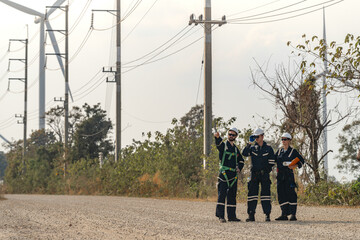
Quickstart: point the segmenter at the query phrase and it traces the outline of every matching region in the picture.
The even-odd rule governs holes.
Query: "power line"
[[[205,37],[201,37],[197,39],[189,44],[178,50],[165,56],[154,60],[155,61],[149,61],[152,59],[156,57],[157,55],[142,63],[138,65],[137,65],[130,69],[123,72],[121,73],[126,73],[135,69],[141,66],[142,66],[153,63],[157,62],[173,55],[191,46],[200,40],[204,38]]]
[[[89,39],[92,32],[92,28],[89,28],[89,29],[80,45],[77,49],[73,56],[72,55],[69,61],[70,64],[77,56],[85,45],[88,40]],[[46,67],[47,70],[54,71],[60,70],[62,68],[50,68]]]
[[[122,66],[138,61],[144,58],[145,58],[161,48],[167,44],[179,35],[187,28],[188,28],[188,25],[186,25],[186,26],[171,38],[161,45],[155,49],[148,53],[134,60],[123,63]]]
[[[85,14],[85,13],[93,0],[88,0],[85,5],[78,17],[75,21],[73,25],[71,27],[68,34],[70,35],[75,29],[83,18]],[[65,40],[65,37],[62,37],[62,38],[58,40],[56,45],[61,42]],[[60,12],[62,13],[58,15],[60,15],[64,13],[63,11]],[[46,45],[50,45],[52,44],[48,44]],[[58,17],[57,15],[56,17]]]
[[[74,94],[78,93],[79,91],[83,90],[83,88],[89,84],[95,79],[96,79],[96,77],[100,74],[98,73],[103,73],[101,68],[88,82],[83,85],[78,89],[72,92]]]
[[[323,8],[327,8],[337,4],[345,0],[341,0],[339,1],[317,9],[300,14],[287,17],[283,18],[276,19],[267,21],[253,22],[229,22],[229,24],[260,24],[274,22],[286,20],[301,16],[309,14],[323,9]]]
[[[33,57],[34,58],[30,60],[28,64],[28,67],[30,67],[36,60],[39,56],[39,52]],[[14,70],[8,70],[8,72],[10,72],[14,73],[23,71],[25,68],[26,67],[24,67]]]
[[[263,19],[274,17],[285,15],[296,12],[305,10],[328,3],[335,1],[337,0],[330,0],[325,2],[324,2],[310,6],[294,10],[283,13],[276,14],[262,17],[254,18],[248,19],[250,18],[246,18],[242,20],[235,20],[238,21],[249,21]],[[233,21],[234,20],[229,20],[229,22]]]
[[[2,81],[7,75],[9,71],[5,71],[4,73],[0,78],[0,82],[2,82]]]
[[[39,76],[36,78],[35,79],[31,84],[30,86],[29,84],[28,90],[32,88],[34,86],[35,86],[36,83],[38,83],[39,77]],[[11,93],[16,94],[24,93],[24,90],[18,91],[12,91],[8,89],[7,91]]]
[[[127,14],[123,14],[125,15],[122,20],[123,21],[127,18],[135,11],[142,1],[143,0],[137,0],[137,1]]]
[[[238,15],[242,13],[248,12],[254,10],[270,5],[276,2],[282,1],[280,0],[276,0],[274,1],[273,1],[269,3],[265,4],[249,9],[239,12],[233,14],[227,15],[228,17]]]
[[[157,2],[159,0],[155,0],[148,10],[146,12],[141,18],[135,25],[127,35],[123,38],[122,43],[125,42],[125,41],[127,38],[135,29],[142,21],[145,17],[147,15]]]
[[[122,15],[124,16],[127,15],[127,14],[129,11],[135,0],[132,0],[129,4],[125,11]],[[116,5],[114,5],[114,10],[116,7]]]
[[[85,93],[85,95],[84,95],[80,97],[73,101],[76,101],[74,102],[78,101],[83,98],[87,96],[96,89],[102,84],[106,82],[102,80],[104,79],[100,79],[100,81],[95,83],[99,83],[96,86],[94,85],[96,84],[92,85],[92,90],[91,88],[88,89],[86,93],[85,92],[83,93],[76,96],[79,96],[83,94]],[[95,86],[94,88],[93,86]]]
[[[201,64],[200,76],[199,79],[198,88],[197,92],[196,101],[195,105],[197,105],[199,92],[200,88],[200,85],[202,77],[204,62],[205,49],[203,52]]]
[[[5,61],[5,59],[7,56],[9,52],[10,51],[6,51],[3,56],[0,60],[0,64],[4,59]]]
[[[187,45],[178,50],[167,55],[159,58],[152,61],[149,60],[151,60],[159,55],[164,51],[166,50],[177,42],[181,37],[169,46],[160,52],[156,55],[142,63],[138,65],[131,66],[132,68],[121,73],[123,74],[133,70],[141,66],[149,64],[156,62],[157,62],[173,55],[191,46],[200,40],[204,38],[204,36],[202,36],[199,38]],[[219,26],[218,26],[211,30],[212,32],[216,30]]]
[[[137,1],[134,5],[133,7],[127,15],[115,24],[113,26],[106,28],[101,28],[103,29],[97,28],[92,28],[96,31],[106,31],[112,29],[118,25],[122,22],[133,13],[142,1],[143,0],[137,0]]]
[[[242,17],[240,18],[228,19],[228,21],[237,20],[239,20],[249,18],[255,17],[263,15],[274,12],[279,11],[284,9],[289,8],[302,3],[306,1],[307,0],[303,0],[298,2],[297,2],[289,5],[269,11],[253,15]]]

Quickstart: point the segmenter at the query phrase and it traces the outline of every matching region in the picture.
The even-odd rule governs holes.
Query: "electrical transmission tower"
[[[19,80],[23,82],[24,82],[24,111],[23,115],[19,114],[16,114],[15,117],[23,119],[21,120],[23,121],[18,121],[19,124],[23,124],[24,125],[23,130],[23,164],[25,169],[25,158],[26,154],[27,138],[27,99],[28,91],[27,93],[28,87],[28,39],[10,39],[10,43],[13,42],[20,42],[25,44],[25,58],[21,59],[9,59],[9,66],[11,61],[19,61],[25,64],[25,69],[24,78],[9,78],[9,85],[11,80]]]

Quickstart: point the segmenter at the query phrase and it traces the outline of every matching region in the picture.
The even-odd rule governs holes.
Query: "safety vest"
[[[227,170],[231,171],[236,173],[236,169],[225,166],[224,167],[224,163],[226,155],[230,155],[228,156],[228,160],[231,160],[232,156],[234,156],[235,154],[236,167],[238,167],[237,156],[237,148],[235,145],[235,151],[234,153],[226,151],[228,150],[227,146],[227,142],[228,141],[224,142],[225,146],[223,154],[221,163],[219,165],[219,170],[220,172],[224,177],[226,181],[229,188],[230,188],[236,183],[237,179],[237,173],[235,177],[229,180],[226,173]],[[229,182],[232,180],[233,180],[231,183]]]

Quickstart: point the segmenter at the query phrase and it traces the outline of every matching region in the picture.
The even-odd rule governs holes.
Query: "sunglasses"
[[[283,138],[283,139],[280,140],[282,141],[286,141],[291,140],[287,138]]]
[[[234,134],[230,134],[229,132],[228,136],[236,137],[236,135]]]

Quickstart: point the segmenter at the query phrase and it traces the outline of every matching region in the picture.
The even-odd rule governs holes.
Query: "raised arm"
[[[219,133],[217,131],[214,135],[215,139],[215,143],[217,148],[219,151],[223,151],[224,149],[225,144],[224,143],[222,138],[221,138]]]

